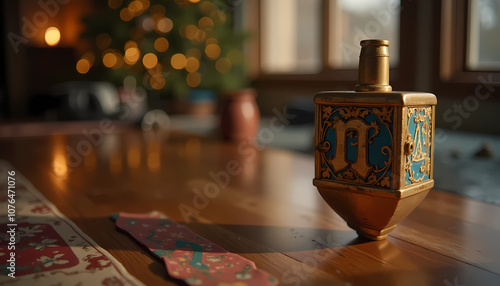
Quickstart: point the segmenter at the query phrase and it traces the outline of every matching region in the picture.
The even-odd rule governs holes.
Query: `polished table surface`
[[[360,238],[328,207],[312,184],[314,172],[313,157],[271,148],[265,145],[254,147],[248,143],[228,143],[215,138],[202,138],[192,135],[163,131],[144,132],[133,129],[90,137],[82,134],[83,129],[91,130],[98,125],[85,128],[79,124],[70,134],[55,134],[43,136],[17,136],[0,138],[0,158],[8,161],[83,231],[120,261],[130,273],[148,285],[176,285],[176,281],[169,278],[161,261],[137,244],[132,238],[116,229],[109,216],[118,212],[143,213],[158,210],[226,249],[254,261],[257,266],[278,278],[283,285],[500,285],[500,207],[483,203],[433,189],[424,201],[384,241],[370,241]],[[204,200],[198,194],[206,189],[211,197]]]

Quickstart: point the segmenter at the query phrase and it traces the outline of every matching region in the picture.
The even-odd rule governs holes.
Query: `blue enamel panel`
[[[358,107],[336,106],[321,106],[322,141],[330,143],[329,149],[321,155],[321,178],[342,182],[389,188],[393,186],[392,178],[393,138],[393,131],[394,111],[393,107]]]

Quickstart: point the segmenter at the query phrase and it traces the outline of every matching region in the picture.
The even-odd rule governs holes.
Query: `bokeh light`
[[[152,53],[148,53],[146,54],[145,54],[142,60],[143,65],[147,68],[152,69],[157,65],[158,61],[158,59],[156,55]]]
[[[150,86],[154,89],[157,90],[158,90],[162,89],[165,85],[166,81],[164,77],[161,73],[157,73],[153,75],[152,75],[149,81]]]
[[[212,19],[208,17],[202,17],[198,22],[198,27],[201,29],[212,28],[214,25],[214,23]]]
[[[199,8],[204,14],[209,15],[215,8],[215,7],[211,2],[205,1],[199,4]]]
[[[124,50],[126,50],[132,47],[133,47],[137,48],[138,46],[136,42],[131,40],[130,40],[126,42],[124,46]]]
[[[188,72],[193,73],[197,71],[199,67],[199,62],[197,58],[193,57],[188,57],[186,61],[186,65],[185,68]]]
[[[128,8],[123,8],[120,12],[120,19],[126,22],[127,22],[133,19],[134,15],[130,9]]]
[[[154,48],[159,52],[164,52],[168,49],[169,45],[169,43],[167,39],[163,37],[159,37],[161,38],[156,39],[154,43]]]
[[[103,60],[103,64],[107,67],[110,68],[114,67],[117,64],[118,60],[116,55],[112,52],[109,52],[105,53],[102,60]]]
[[[219,46],[216,44],[210,44],[206,46],[205,51],[206,54],[208,58],[213,59],[217,59],[220,55],[221,51]]]
[[[182,69],[186,66],[187,60],[184,54],[179,53],[174,55],[171,58],[171,64],[174,69],[178,69],[178,70]]]
[[[189,73],[186,78],[187,85],[193,88],[199,86],[201,82],[201,77],[199,73],[195,72],[196,73]]]
[[[60,42],[61,36],[59,29],[58,29],[55,27],[49,27],[45,32],[45,40],[48,46],[54,46],[56,45]]]
[[[76,70],[77,68],[78,73],[82,74],[86,74],[89,70],[91,66],[90,61],[84,58],[83,58],[79,60],[76,65]]]
[[[210,37],[212,38],[208,38],[205,43],[207,46],[211,44],[218,44],[218,40],[216,38]]]
[[[151,6],[150,11],[152,15],[159,14],[157,15],[162,15],[164,16],[166,12],[166,10],[164,6],[159,4],[154,4],[156,5]]]
[[[134,1],[133,1],[128,5],[128,9],[133,13],[136,15],[140,14],[141,13],[143,8],[143,4],[140,1],[136,0]]]
[[[184,34],[185,32],[185,37],[191,40],[193,40],[196,36],[196,32],[198,31],[198,27],[194,25],[188,25],[185,27]]]
[[[162,18],[157,22],[156,27],[157,31],[163,33],[167,33],[171,31],[173,27],[173,23],[171,19],[164,17],[166,18]]]
[[[144,31],[151,32],[155,27],[155,22],[153,18],[149,17],[144,17],[146,18],[143,18],[141,26]]]
[[[140,50],[136,47],[133,46],[126,49],[124,59],[127,64],[132,65],[136,63],[139,59],[141,55]]]
[[[231,61],[227,58],[221,58],[217,60],[215,66],[217,71],[221,73],[228,73],[231,69],[232,65]]]

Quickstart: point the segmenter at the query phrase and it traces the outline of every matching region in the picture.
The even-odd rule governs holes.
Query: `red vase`
[[[220,119],[220,130],[224,139],[228,140],[237,141],[248,140],[256,137],[260,122],[260,112],[256,100],[257,93],[256,93],[255,89],[243,89],[226,94],[222,100],[221,114]]]

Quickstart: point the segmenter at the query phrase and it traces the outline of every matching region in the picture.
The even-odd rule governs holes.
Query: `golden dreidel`
[[[430,93],[393,91],[389,83],[389,56],[388,52],[389,40],[362,40],[357,83],[354,91],[328,91],[317,93],[314,99],[315,107],[315,175],[313,182],[326,202],[360,235],[373,240],[380,240],[386,238],[388,233],[422,201],[433,186],[434,114],[437,101],[435,95]]]

